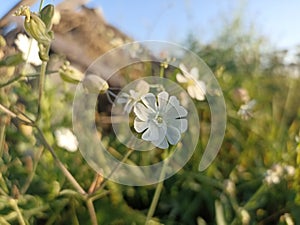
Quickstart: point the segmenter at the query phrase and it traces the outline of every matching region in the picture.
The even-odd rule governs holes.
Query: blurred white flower
[[[250,216],[248,212],[249,211],[247,211],[244,209],[241,210],[241,214],[242,224],[244,225],[248,225],[250,222],[251,217]]]
[[[247,120],[252,117],[253,117],[253,109],[256,104],[256,100],[253,100],[249,101],[245,104],[241,105],[237,113],[242,119]]]
[[[134,129],[139,133],[145,132],[142,135],[142,139],[150,142],[157,147],[164,149],[168,148],[169,144],[174,145],[178,143],[181,137],[181,134],[186,131],[188,126],[186,117],[188,112],[185,108],[180,105],[178,100],[174,95],[169,98],[169,94],[164,91],[158,94],[157,97],[151,93],[144,95],[141,99],[143,103],[137,103],[134,108],[134,112],[137,116],[134,121]]]
[[[70,129],[66,128],[58,128],[54,133],[57,143],[58,146],[65,149],[70,152],[75,152],[78,148],[78,141],[76,137],[72,132]]]
[[[15,42],[15,43],[17,47],[22,53],[23,59],[32,64],[36,66],[38,66],[42,64],[42,62],[40,58],[39,57],[39,49],[37,41],[33,39],[28,37],[24,34],[19,33]]]
[[[280,183],[282,178],[288,178],[294,176],[295,172],[295,168],[293,166],[289,165],[285,165],[275,164],[272,168],[267,170],[265,178],[265,182],[270,185]]]
[[[235,184],[232,180],[228,179],[224,182],[225,189],[230,195],[231,196],[235,196],[236,192],[236,188]]]
[[[135,42],[133,43],[129,45],[128,44],[129,48],[128,51],[131,58],[138,58],[143,52],[143,50],[139,43]]]
[[[290,177],[294,176],[295,174],[295,168],[293,166],[287,165],[285,166],[284,167],[285,171],[287,176]]]
[[[271,169],[268,169],[266,173],[265,180],[267,183],[267,184],[271,185],[272,184],[276,184],[280,183],[281,179],[283,175],[284,170],[282,166],[278,164],[274,165]]]
[[[282,216],[285,221],[287,225],[295,225],[295,224],[291,215],[292,214],[286,213]]]
[[[236,88],[233,93],[233,98],[238,102],[246,103],[249,102],[250,98],[248,91],[244,88]]]
[[[117,103],[121,104],[125,104],[124,108],[124,112],[130,113],[131,112],[133,107],[135,106],[137,102],[141,100],[141,97],[149,92],[150,88],[149,84],[146,82],[142,80],[138,82],[138,83],[136,86],[136,90],[129,90],[129,94],[124,92],[120,94],[120,95],[117,99]]]
[[[200,80],[199,79],[199,72],[198,68],[194,67],[188,72],[187,68],[182,64],[180,64],[179,67],[183,73],[183,74],[178,73],[176,76],[177,81],[180,83],[186,84],[187,86],[187,91],[189,95],[193,98],[198,99],[196,100],[202,101],[205,99],[206,91],[206,86],[204,82]]]
[[[59,24],[59,23],[61,19],[61,15],[59,11],[55,9],[54,14],[52,20],[52,24],[55,25]]]

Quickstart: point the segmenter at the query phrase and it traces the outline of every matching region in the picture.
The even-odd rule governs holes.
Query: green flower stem
[[[27,125],[29,125],[35,127],[37,130],[41,140],[46,148],[49,150],[54,160],[57,164],[60,169],[73,186],[80,194],[85,195],[86,195],[86,193],[82,187],[80,186],[76,180],[63,164],[59,159],[54,150],[47,141],[43,133],[39,127],[32,123],[30,123],[19,118],[15,113],[11,111],[7,108],[1,104],[0,105],[0,110],[1,110],[13,118],[17,118],[22,122]]]
[[[160,77],[163,78],[164,78],[164,69],[165,69],[163,65],[161,65],[160,68]]]
[[[39,148],[35,156],[34,161],[35,159],[32,171],[30,171],[30,173],[25,183],[22,187],[20,191],[21,194],[25,194],[29,187],[35,174],[35,172],[37,168],[38,163],[42,155],[44,148]]]
[[[26,225],[26,223],[20,210],[17,204],[17,200],[11,198],[10,200],[9,198],[9,202],[12,208],[13,208],[17,215],[18,220],[20,225]]]
[[[95,210],[92,199],[87,199],[86,203],[90,216],[92,224],[93,225],[98,225],[97,218],[95,211]]]
[[[102,183],[100,187],[95,190],[94,192],[89,195],[89,198],[93,200],[95,200],[97,195],[98,196],[102,196],[102,193],[101,192],[105,186],[109,180],[110,178],[114,173],[120,166],[123,162],[124,163],[133,152],[134,150],[132,149],[131,148],[117,165],[111,172],[108,176],[106,180]],[[101,193],[101,195],[99,194]]]
[[[26,116],[27,120],[22,119],[16,114],[6,107],[0,103],[0,110],[2,111],[11,117],[17,119],[24,124],[30,126],[34,126],[34,123],[33,125],[32,121],[29,120],[29,116],[28,118],[25,114],[22,115]]]
[[[7,194],[0,186],[0,194],[4,196],[7,196]]]
[[[3,219],[7,221],[11,221],[16,220],[18,216],[16,212],[14,211],[12,212],[11,212],[8,214],[4,216],[3,215]]]
[[[163,165],[159,179],[160,181],[156,187],[153,199],[152,200],[150,207],[147,214],[145,225],[147,225],[149,221],[150,221],[153,216],[157,206],[158,202],[163,186],[164,179],[165,175],[165,171],[167,167],[167,161],[164,161]]]
[[[0,217],[0,224],[5,225],[10,225],[10,223],[9,223],[2,217]]]
[[[5,134],[6,126],[4,122],[2,120],[0,123],[0,157],[2,157],[4,148],[5,138]]]
[[[27,74],[23,76],[25,77],[36,77],[40,75],[40,73],[30,73],[32,74]],[[46,71],[46,75],[55,74],[53,73],[58,73],[58,71],[56,70],[48,71],[50,70]]]
[[[7,81],[8,82],[2,83],[0,84],[0,88],[6,87],[7,86],[17,81],[22,80],[20,79],[27,77],[25,78],[30,77],[35,77],[40,75],[40,73],[33,73],[29,74],[25,74],[27,75],[20,74]],[[59,72],[57,71],[48,71],[46,72],[47,76],[49,74],[53,74]]]
[[[36,126],[37,129],[42,142],[43,142],[44,146],[48,149],[52,156],[54,160],[58,166],[65,176],[73,186],[80,194],[85,195],[86,195],[86,192],[84,190],[76,180],[73,176],[67,169],[60,160],[56,154],[54,150],[47,141],[43,133],[40,128]]]
[[[284,149],[284,145],[287,143],[284,140],[285,136],[284,134],[286,131],[287,121],[288,117],[288,113],[289,109],[293,108],[293,103],[294,105],[293,99],[297,91],[298,85],[297,87],[297,82],[295,82],[295,80],[290,78],[289,83],[288,93],[285,101],[284,110],[281,118],[279,130],[278,128],[278,134],[277,136],[280,144],[281,144],[280,148]]]
[[[38,121],[41,117],[42,112],[40,111],[42,111],[43,97],[44,90],[45,78],[47,63],[48,62],[43,61],[41,67],[41,69],[39,79],[39,84],[38,101],[38,108],[36,121]]]
[[[266,191],[268,191],[268,188],[266,184],[264,183],[263,183],[252,196],[242,208],[248,211],[257,209],[257,208],[261,207],[262,202],[265,201],[263,196],[265,195]],[[240,224],[239,215],[232,221],[231,225],[235,225]]]
[[[26,214],[26,217],[31,217],[44,211],[49,210],[49,205],[47,204],[46,206],[42,206],[35,208],[24,211],[24,214]],[[11,222],[19,218],[17,212],[14,211],[10,213],[1,217],[0,218],[0,224],[3,225],[6,223],[1,223],[3,219],[3,221],[7,221]],[[7,223],[10,224],[12,223]]]
[[[17,115],[6,107],[0,103],[0,110],[2,111],[13,118],[17,118]]]
[[[89,198],[93,201],[94,201],[98,199],[100,199],[108,195],[109,193],[110,195],[110,191],[103,191],[99,193],[99,191],[96,192],[98,193],[92,194],[94,195]]]
[[[19,80],[24,76],[21,75],[17,75],[19,76],[16,76],[4,83],[0,84],[0,88],[2,88],[11,84]]]
[[[45,0],[41,0],[40,3],[39,7],[39,11],[40,13],[43,7],[44,1]]]

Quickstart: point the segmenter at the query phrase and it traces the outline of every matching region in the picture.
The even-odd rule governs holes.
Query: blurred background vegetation
[[[288,51],[269,47],[269,39],[256,32],[252,27],[248,28],[244,26],[242,13],[237,15],[229,23],[216,33],[213,39],[204,44],[199,37],[194,34],[188,35],[182,44],[202,58],[214,73],[223,91],[227,109],[227,127],[224,141],[218,156],[211,166],[204,172],[198,172],[198,164],[209,137],[210,121],[210,112],[206,102],[196,104],[201,120],[201,133],[199,143],[194,155],[187,165],[174,176],[166,180],[152,224],[197,225],[255,224],[282,225],[300,224],[300,98],[299,86],[300,82],[300,48],[292,61],[286,61]],[[0,224],[90,224],[90,217],[83,196],[75,191],[56,164],[49,152],[45,150],[36,130],[19,123],[5,113],[0,112]],[[85,40],[86,32],[96,28],[77,19],[89,15],[88,20],[94,19],[90,9],[84,8],[78,11],[61,10],[61,22],[53,28],[56,36],[51,51],[50,68],[55,71],[66,59],[83,72],[95,57],[119,44],[111,41],[119,37],[122,44],[131,40],[127,35],[102,20],[96,25],[105,28],[100,35],[101,39],[98,43],[90,42],[96,39],[95,34],[89,34],[89,43],[78,47],[79,40]],[[87,192],[105,182],[89,166],[82,157],[79,151],[73,152],[66,151],[57,145],[54,131],[61,127],[72,128],[71,111],[75,85],[62,82],[56,74],[47,74],[45,111],[42,128],[45,136],[62,162]],[[143,224],[155,190],[155,185],[140,187],[124,186],[108,181],[97,194],[94,205],[99,224],[118,225]],[[1,87],[0,103],[15,112],[34,115],[36,111],[37,92],[35,79],[25,78]],[[21,73],[27,63],[15,57],[11,60],[10,56],[16,56],[19,52],[14,43],[16,34],[23,31],[21,25],[9,32],[2,26],[0,50],[0,82],[4,84]],[[242,111],[252,99],[257,104]],[[74,41],[65,48],[63,40]],[[125,150],[117,146],[116,156]],[[108,142],[115,137],[109,136],[103,140]],[[139,164],[139,157],[133,158],[135,164]],[[39,71],[39,66],[34,66],[34,71]],[[84,57],[78,58],[77,54],[83,54]],[[78,60],[84,58],[88,60]]]

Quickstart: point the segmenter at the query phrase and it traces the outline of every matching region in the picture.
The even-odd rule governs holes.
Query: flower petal
[[[124,107],[124,111],[128,113],[128,115],[131,111],[135,103],[132,99],[131,99],[127,101]]]
[[[141,138],[146,141],[151,141],[151,130],[148,128],[143,134]]]
[[[188,79],[181,74],[178,73],[176,76],[176,80],[180,83],[187,83],[188,81]]]
[[[168,123],[168,127],[171,126],[177,128],[180,132],[181,133],[185,132],[186,131],[188,127],[188,123],[187,119],[171,119],[173,120],[169,120]]]
[[[168,101],[169,95],[166,91],[162,91],[164,92],[160,92],[158,95],[158,110],[161,112],[165,111],[165,107],[166,107]]]
[[[116,101],[118,104],[122,104],[127,102],[129,98],[129,95],[126,93],[122,93],[117,97]]]
[[[139,95],[143,95],[148,93],[150,89],[150,88],[149,84],[145,81],[144,80],[140,80],[137,85],[136,88],[137,92],[141,94]]]
[[[191,85],[187,87],[187,91],[191,98],[196,98],[195,87],[194,85]]]
[[[139,133],[143,132],[145,130],[149,127],[148,123],[137,118],[135,118],[134,123],[134,129]]]
[[[167,121],[171,119],[175,119],[180,117],[184,117],[186,116],[188,112],[187,111],[184,107],[180,106],[179,103],[178,99],[174,96],[171,96],[169,100],[168,104],[165,111],[165,117]]]
[[[154,121],[150,121],[149,124],[149,128],[151,131],[151,141],[156,141],[161,142],[166,135],[167,127],[166,125],[162,126],[158,126]]]
[[[188,127],[188,123],[187,119],[179,119],[180,123],[180,127],[179,125],[180,129],[181,134],[182,133],[186,132],[186,131]]]
[[[143,104],[139,103],[137,103],[134,107],[134,112],[139,119],[143,121],[147,121],[149,118],[149,109],[146,108]]]
[[[198,80],[199,76],[199,71],[197,67],[193,67],[190,72],[191,77],[195,79],[196,80]]]
[[[169,145],[165,137],[161,143],[160,141],[160,143],[156,141],[154,142],[152,142],[152,144],[159,148],[163,149],[167,149],[169,146]]]
[[[187,74],[188,72],[188,71],[185,65],[181,63],[180,65],[179,63],[179,67],[185,75],[186,72]]]
[[[196,99],[201,101],[205,99],[206,90],[206,86],[204,82],[202,81],[197,81],[197,83],[196,83],[194,92],[196,93]]]
[[[177,128],[170,126],[168,126],[167,131],[167,132],[166,136],[169,143],[173,145],[177,144],[181,137],[181,133],[180,132]]]
[[[143,103],[150,109],[151,109],[155,112],[157,108],[156,99],[155,95],[153,93],[149,93],[141,97]]]

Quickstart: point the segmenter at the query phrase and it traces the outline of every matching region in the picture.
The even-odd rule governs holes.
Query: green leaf
[[[5,66],[14,66],[18,65],[24,61],[22,55],[22,53],[18,53],[18,54],[8,56],[4,59],[0,61],[0,67]]]

